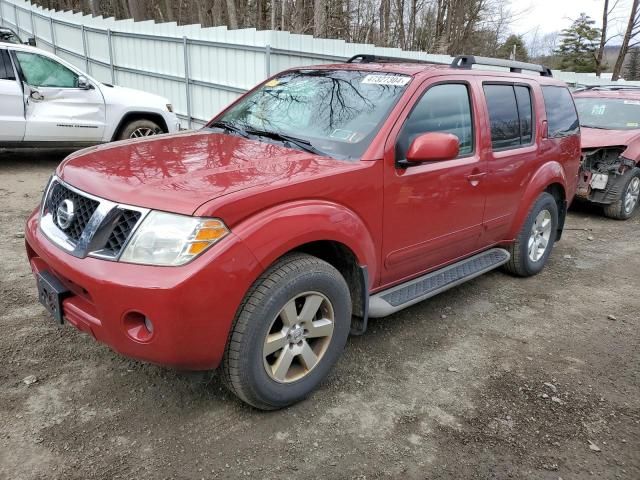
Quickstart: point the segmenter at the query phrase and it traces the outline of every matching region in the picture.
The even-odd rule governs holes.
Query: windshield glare
[[[269,81],[257,90],[244,98],[216,121],[226,122],[243,129],[265,131],[288,135],[308,142],[317,150],[334,158],[347,159],[360,158],[377,132],[378,128],[397,101],[411,79],[408,75],[380,72],[341,70],[302,70],[283,74]]]
[[[600,98],[584,98],[576,97],[575,101],[579,116],[581,126],[614,130],[628,130],[640,128],[640,100]]]

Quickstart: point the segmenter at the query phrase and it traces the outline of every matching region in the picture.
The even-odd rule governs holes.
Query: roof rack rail
[[[640,90],[640,85],[635,85],[613,84],[607,85],[585,85],[578,88],[574,91],[576,92],[592,90]]]
[[[482,65],[509,68],[510,72],[515,73],[522,73],[522,70],[526,70],[540,73],[541,76],[549,77],[553,76],[550,68],[541,65],[516,61],[469,55],[460,55],[455,57],[451,64],[451,68],[466,69],[471,69],[473,65]]]
[[[442,62],[433,61],[416,59],[399,57],[380,56],[371,54],[357,54],[346,60],[346,63],[408,63],[429,64],[446,65],[446,63]]]

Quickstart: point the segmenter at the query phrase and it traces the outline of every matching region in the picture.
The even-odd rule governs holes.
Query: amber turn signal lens
[[[189,256],[190,255],[198,255],[211,245],[212,244],[208,241],[198,241],[200,242],[195,242],[190,244],[188,251]]]
[[[195,241],[205,241],[209,242],[212,241],[217,240],[225,236],[228,232],[227,228],[220,221],[216,220],[209,220],[204,222],[203,222],[195,236]]]

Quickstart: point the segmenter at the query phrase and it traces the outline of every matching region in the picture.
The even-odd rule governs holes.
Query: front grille
[[[141,216],[141,212],[130,210],[122,210],[111,233],[104,248],[103,253],[108,256],[117,257],[120,253],[131,233]]]
[[[79,258],[90,256],[107,260],[118,260],[124,248],[135,229],[149,211],[148,209],[135,206],[125,205],[84,193],[54,177],[44,200],[41,213],[40,228],[49,239],[70,254]],[[59,223],[58,210],[66,199],[73,203],[73,218],[70,224],[63,229]],[[67,205],[67,213],[72,205]]]
[[[75,210],[75,216],[72,222],[65,232],[74,242],[78,242],[90,219],[98,207],[100,202],[81,195],[57,182],[52,187],[46,203],[46,208],[52,216],[53,222],[58,225],[57,211],[60,203],[67,199],[71,200],[74,204]]]

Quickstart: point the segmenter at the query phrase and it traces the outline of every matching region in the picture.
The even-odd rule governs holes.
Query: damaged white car
[[[179,123],[169,100],[146,92],[101,83],[53,54],[27,45],[0,44],[0,144],[0,148],[44,147],[53,148],[79,148],[106,142],[172,132],[179,130]]]

